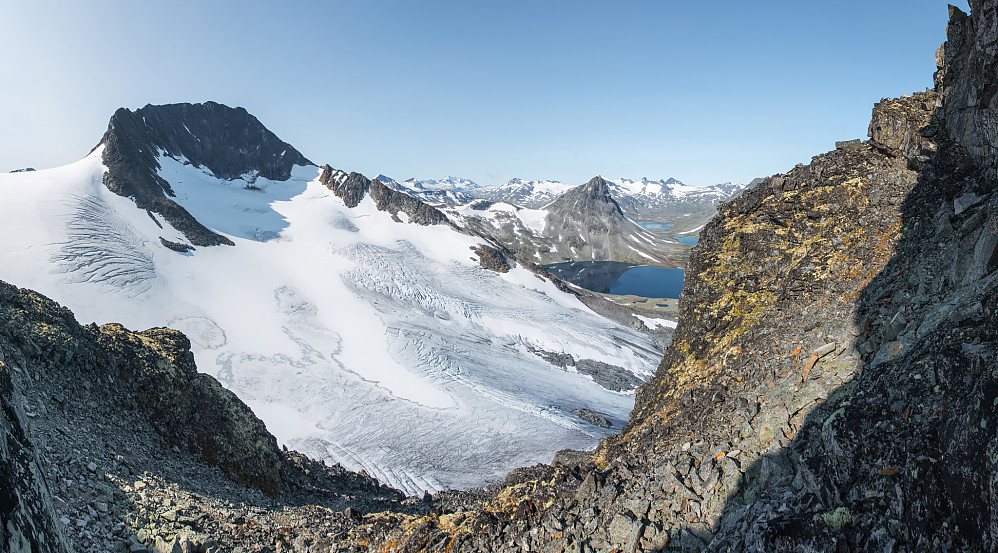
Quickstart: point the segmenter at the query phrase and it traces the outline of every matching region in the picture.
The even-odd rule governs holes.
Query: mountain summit
[[[169,156],[208,170],[219,179],[234,179],[243,176],[262,177],[274,180],[287,180],[294,166],[314,165],[292,146],[280,139],[243,108],[233,108],[214,102],[200,104],[183,103],[153,106],[149,105],[134,111],[123,108],[117,110],[111,118],[107,130],[97,148],[103,147],[103,163],[108,168],[103,180],[108,189],[119,195],[132,198],[138,207],[160,215],[181,232],[193,244],[198,246],[231,245],[231,240],[206,228],[173,199],[175,194],[169,183],[157,174],[160,156]]]
[[[625,217],[619,205],[610,193],[610,184],[600,176],[596,176],[585,184],[570,190],[563,195],[550,206],[551,209],[563,211],[567,214],[574,213],[584,214],[588,216],[597,216],[623,220]]]

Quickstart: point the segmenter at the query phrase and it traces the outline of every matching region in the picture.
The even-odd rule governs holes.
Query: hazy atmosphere
[[[875,2],[612,2],[415,2],[393,1],[349,2],[87,2],[0,2],[0,62],[9,85],[0,88],[0,120],[5,128],[0,145],[0,171],[58,166],[81,158],[97,143],[114,109],[162,103],[214,101],[245,108],[314,161],[369,174],[385,173],[395,178],[460,176],[495,185],[514,177],[582,182],[592,176],[677,178],[695,186],[750,179],[786,170],[833,146],[831,140],[865,137],[871,104],[883,97],[912,92],[931,85],[933,52],[943,40],[946,2],[933,0]]]

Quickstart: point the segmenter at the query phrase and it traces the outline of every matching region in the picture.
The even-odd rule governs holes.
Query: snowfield
[[[72,309],[81,322],[120,322],[135,330],[167,325],[189,335],[200,370],[216,377],[254,409],[281,443],[315,457],[367,473],[408,493],[480,486],[500,479],[513,468],[550,460],[562,448],[589,449],[614,430],[597,427],[571,414],[581,407],[605,414],[618,431],[633,407],[633,394],[608,391],[584,375],[549,364],[536,352],[556,352],[607,363],[647,379],[662,355],[650,338],[595,314],[575,298],[520,267],[502,275],[481,268],[471,248],[484,242],[441,225],[428,227],[395,222],[368,198],[352,210],[317,181],[318,167],[295,167],[290,180],[279,182],[252,175],[226,182],[181,160],[160,156],[161,174],[177,194],[175,199],[206,227],[230,237],[235,244],[179,253],[164,246],[160,239],[185,244],[184,236],[161,218],[108,191],[103,185],[100,147],[83,160],[59,169],[0,175],[0,279],[39,291]]]

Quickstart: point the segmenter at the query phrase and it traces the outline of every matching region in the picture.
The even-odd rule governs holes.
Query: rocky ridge
[[[398,216],[400,212],[408,216],[408,221],[422,225],[448,224],[454,226],[441,211],[414,197],[389,187],[377,180],[372,181],[358,173],[348,173],[333,169],[328,165],[324,165],[318,180],[343,200],[345,205],[350,208],[356,207],[365,196],[369,195],[376,204],[378,209],[390,213],[396,222],[402,222]]]

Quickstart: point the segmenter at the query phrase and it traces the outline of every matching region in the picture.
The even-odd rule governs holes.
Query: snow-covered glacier
[[[605,363],[647,379],[662,354],[648,337],[595,314],[579,300],[521,266],[503,274],[481,268],[472,248],[486,242],[445,225],[423,226],[396,221],[367,198],[352,209],[319,182],[317,166],[296,166],[289,180],[273,181],[250,173],[234,180],[223,180],[181,158],[160,154],[158,174],[171,186],[176,201],[206,227],[231,239],[236,245],[177,251],[166,246],[184,242],[184,235],[157,214],[109,191],[101,182],[105,171],[100,147],[80,162],[56,169],[0,175],[0,279],[40,291],[72,309],[82,322],[119,322],[136,329],[167,325],[189,335],[200,370],[216,377],[253,408],[282,443],[314,457],[366,472],[409,493],[479,486],[499,479],[514,467],[549,461],[556,450],[591,448],[613,430],[597,427],[571,414],[580,407],[604,413],[618,430],[633,405],[633,394],[606,390],[588,376],[548,363],[551,352]]]

